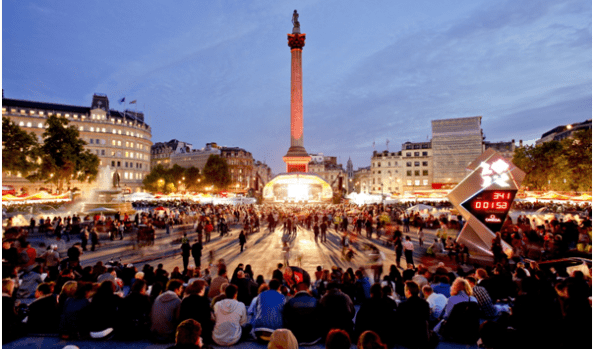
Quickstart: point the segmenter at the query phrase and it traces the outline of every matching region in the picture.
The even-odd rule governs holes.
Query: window
[[[407,157],[411,157],[411,153],[409,152],[407,152],[406,155]]]
[[[94,127],[90,127],[90,131],[93,132],[94,132]]]
[[[68,112],[67,114],[66,112],[65,117],[67,117],[68,119],[69,115]]]
[[[424,170],[422,171],[423,175],[424,176],[428,176],[429,173],[428,170]]]
[[[38,123],[38,128],[43,128],[43,123]]]
[[[381,167],[381,162],[378,162],[377,166],[378,165],[377,167]]]
[[[406,165],[408,167],[412,167],[412,162],[407,162]]]
[[[112,140],[112,145],[115,146],[116,145],[116,141],[114,140]]]
[[[112,133],[115,134],[117,133],[116,129],[112,129]]]
[[[128,179],[128,172],[124,172],[124,179]]]
[[[115,161],[111,161],[111,166],[114,167],[115,167]]]
[[[128,167],[128,162],[126,162],[124,163],[126,168]]]
[[[106,128],[102,128],[102,132],[106,133],[104,132],[106,132]]]
[[[428,185],[428,180],[426,179],[423,180],[423,185],[426,185],[424,186]]]
[[[28,122],[27,125],[27,127],[32,127],[32,123],[30,122]]]
[[[416,161],[414,163],[415,168],[416,167],[420,166],[420,162]]]
[[[410,186],[412,185],[412,180],[407,180],[407,185]]]
[[[416,186],[420,185],[420,180],[415,180],[415,185],[418,185]]]
[[[121,166],[121,162],[119,160],[117,163],[117,167],[120,167]]]
[[[418,152],[414,152],[414,156],[417,157],[421,154]]]
[[[96,139],[96,144],[100,144],[100,140],[98,139]]]
[[[121,142],[119,139],[117,142],[118,147],[119,146],[121,146]]]
[[[121,157],[122,156],[122,152],[120,151],[117,152],[117,157]]]
[[[90,140],[90,144],[94,144],[94,139],[91,138]]]
[[[21,121],[20,123],[19,121],[19,126],[23,127],[25,125],[23,121]]]
[[[378,171],[378,174],[381,174],[381,171]]]
[[[129,156],[129,152],[125,152],[125,156],[124,157],[128,158]]]
[[[118,130],[118,134],[120,134],[121,136],[122,132],[121,130],[120,130]]]
[[[103,148],[101,151],[101,155],[104,156],[105,156],[105,151]]]
[[[127,140],[125,143],[126,148],[127,147],[129,147],[129,143]]]
[[[409,170],[406,172],[407,176],[412,176],[412,171]]]
[[[428,152],[424,151],[423,153],[422,151],[422,156],[428,156]]]
[[[416,170],[414,172],[415,177],[416,176],[420,176],[420,171]]]
[[[420,145],[419,144],[415,144],[414,147],[414,149],[419,149],[420,147]]]
[[[426,166],[424,167],[428,166],[428,162],[427,161],[423,161],[425,162],[422,162],[422,166]]]

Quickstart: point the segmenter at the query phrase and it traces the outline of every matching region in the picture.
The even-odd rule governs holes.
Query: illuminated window
[[[423,185],[428,185],[428,180],[426,179],[423,180]]]
[[[94,131],[94,127],[90,127],[90,131],[93,132]]]
[[[69,115],[68,112],[67,114],[66,112],[65,117],[67,117],[68,119]]]
[[[84,129],[83,125],[82,127],[81,125],[79,128],[79,131],[83,131]]]
[[[20,112],[22,115],[26,114],[26,111],[24,110],[20,110]],[[13,111],[14,113],[14,110]]]
[[[30,122],[28,122],[27,125],[27,127],[32,127],[32,123]]]
[[[125,152],[125,156],[123,156],[127,158],[129,156],[129,152]]]
[[[118,147],[119,146],[121,146],[121,142],[119,139],[117,142]]]
[[[57,116],[60,117],[63,115],[61,113],[57,113]]]
[[[115,134],[116,134],[116,130],[114,129],[112,129],[112,133]]]
[[[102,132],[106,132],[106,128],[102,128]]]
[[[124,172],[124,179],[128,179],[128,172]]]
[[[129,147],[129,143],[127,140],[125,143],[126,148],[127,147]]]
[[[415,185],[420,185],[420,180],[415,180]]]
[[[30,110],[30,114],[32,115],[36,112],[34,110]]]
[[[120,134],[121,136],[122,132],[121,130],[120,130],[118,130],[118,134]]]
[[[407,180],[407,185],[410,186],[412,185],[412,180]]]
[[[113,150],[111,153],[112,158],[114,155],[115,157],[115,153]]]
[[[38,128],[43,128],[43,123],[38,123]]]

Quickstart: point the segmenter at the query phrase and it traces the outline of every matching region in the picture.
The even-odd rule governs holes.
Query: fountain
[[[121,214],[128,213],[134,213],[135,211],[130,202],[125,202],[123,199],[122,190],[119,186],[119,175],[116,171],[112,172],[109,166],[100,167],[97,182],[98,185],[96,189],[92,189],[90,196],[84,198],[80,208],[78,211],[86,214],[93,213],[116,213],[118,210]]]

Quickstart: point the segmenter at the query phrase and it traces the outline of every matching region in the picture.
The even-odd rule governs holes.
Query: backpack
[[[448,319],[442,324],[440,334],[448,341],[470,344],[475,344],[479,338],[480,316],[480,308],[477,302],[472,302],[469,297],[469,301],[457,303],[453,308]]]

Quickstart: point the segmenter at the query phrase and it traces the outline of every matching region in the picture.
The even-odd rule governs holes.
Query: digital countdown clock
[[[478,157],[467,166],[468,174],[447,196],[450,201],[466,221],[456,239],[460,243],[464,243],[469,249],[472,258],[478,260],[492,261],[493,254],[491,250],[493,239],[496,233],[500,231],[507,217],[525,174],[511,162],[493,149],[487,149]],[[511,258],[512,250],[510,245],[503,241],[502,246],[504,252]]]
[[[515,189],[511,190],[483,190],[460,205],[473,215],[494,232],[500,231],[510,209],[517,192]]]

